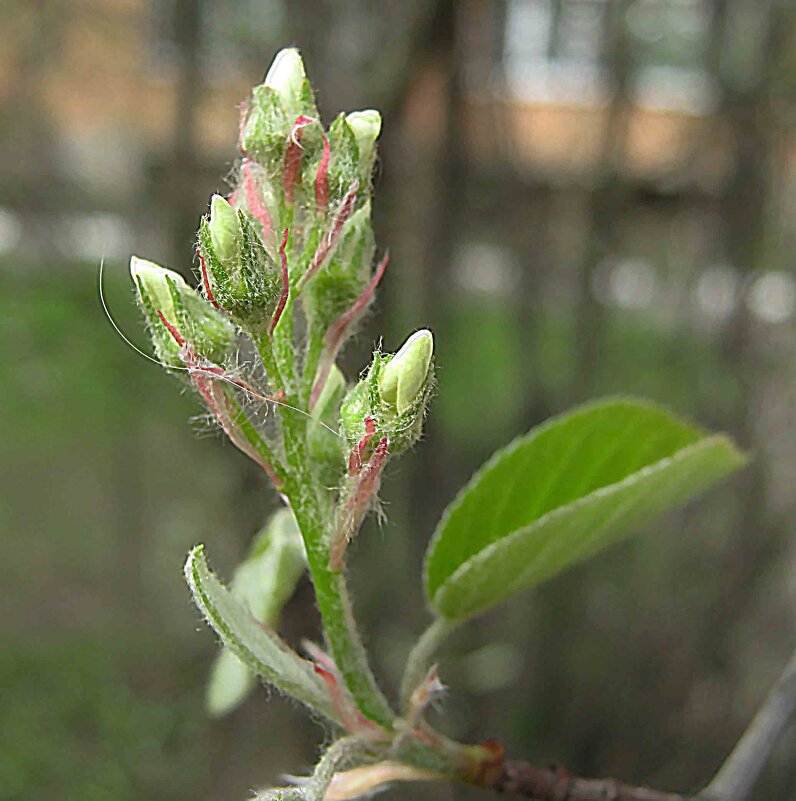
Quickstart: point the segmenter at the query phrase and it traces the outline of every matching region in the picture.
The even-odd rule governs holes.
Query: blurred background
[[[104,319],[97,299],[96,270],[104,258],[109,306],[127,333],[145,343],[125,266],[131,251],[191,274],[193,234],[212,192],[221,191],[235,158],[239,103],[285,44],[300,46],[327,122],[341,109],[380,107],[386,120],[376,181],[375,230],[393,257],[375,313],[344,359],[353,378],[379,336],[394,350],[412,328],[428,325],[436,332],[439,387],[424,443],[393,467],[383,487],[389,523],[369,526],[356,543],[352,573],[357,609],[381,677],[393,689],[412,638],[426,626],[419,568],[429,534],[452,494],[492,450],[551,414],[598,394],[635,393],[652,398],[711,427],[730,430],[756,458],[743,475],[618,548],[467,626],[445,648],[441,674],[452,687],[446,703],[448,733],[469,740],[500,737],[514,756],[671,789],[695,791],[721,762],[796,644],[796,272],[796,13],[785,0],[443,0],[361,1],[3,0],[0,46],[0,385],[3,426],[0,466],[0,800],[11,801],[232,800],[309,768],[326,733],[296,708],[263,690],[225,720],[210,720],[202,710],[204,685],[216,644],[189,601],[180,568],[190,545],[205,541],[215,567],[227,578],[276,499],[255,467],[229,445],[189,419],[201,410],[170,378],[124,346]],[[796,730],[778,748],[757,799],[794,799]],[[310,588],[305,581],[284,614],[286,637],[319,636]],[[478,798],[475,791],[429,786],[392,791],[401,798]]]

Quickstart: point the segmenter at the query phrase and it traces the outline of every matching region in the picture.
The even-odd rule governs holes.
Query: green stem
[[[335,773],[345,769],[368,751],[369,744],[358,737],[348,736],[340,739],[330,745],[317,764],[314,770],[307,789],[307,796],[312,799],[323,799]]]
[[[289,497],[306,545],[309,566],[325,635],[333,658],[350,693],[364,715],[388,730],[392,728],[394,716],[369,667],[366,652],[357,632],[344,575],[330,570],[328,539],[324,521],[330,515],[321,513],[321,505],[312,497],[314,493],[309,491],[301,473],[294,477]]]
[[[312,390],[315,380],[318,366],[323,348],[323,332],[320,333],[313,331],[311,326],[309,333],[308,340],[305,354],[303,378],[301,390],[302,398],[309,405]]]
[[[432,662],[433,655],[443,640],[457,627],[458,623],[438,616],[430,625],[415,644],[409,655],[401,685],[401,709],[406,710],[413,692],[425,677]]]
[[[293,298],[291,293],[288,297],[280,319],[274,331],[271,346],[275,361],[283,381],[283,387],[288,395],[296,395],[295,359],[296,359],[293,339],[294,335],[293,316]]]
[[[334,509],[313,475],[306,452],[306,417],[293,409],[280,407],[279,412],[282,422],[285,453],[291,475],[286,490],[306,546],[309,567],[325,634],[334,660],[350,693],[364,715],[387,729],[391,729],[394,716],[369,667],[366,652],[357,632],[344,576],[330,569],[329,533],[328,528],[334,519]]]
[[[285,391],[285,385],[277,361],[272,343],[267,334],[262,334],[258,336],[253,336],[254,342],[263,364],[271,389],[276,392]]]

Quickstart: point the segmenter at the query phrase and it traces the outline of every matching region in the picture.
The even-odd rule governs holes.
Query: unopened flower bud
[[[229,203],[216,194],[212,199],[210,215],[201,221],[199,235],[199,253],[205,293],[211,303],[231,316],[239,325],[260,327],[271,318],[279,299],[282,285],[276,258],[267,252],[254,220],[249,214],[235,210]]]
[[[151,300],[156,310],[160,310],[167,318],[173,318],[173,302],[169,282],[173,282],[177,286],[185,285],[185,289],[189,289],[181,275],[173,271],[141,258],[132,255],[130,262],[130,272],[139,294],[146,293]]]
[[[375,154],[375,143],[381,129],[381,116],[377,110],[368,109],[347,114],[346,121],[353,132],[358,146],[361,167],[365,173],[369,174],[372,168]]]
[[[194,351],[197,356],[220,364],[235,345],[236,333],[234,327],[224,315],[214,309],[189,287],[180,274],[143,259],[133,256],[130,263],[130,272],[136,287],[138,298],[148,322],[155,350],[160,361],[171,367],[180,367],[183,363],[179,345],[174,336],[165,326],[159,314],[166,320]]]
[[[433,353],[433,334],[426,329],[422,329],[411,336],[383,369],[379,377],[379,390],[383,403],[394,408],[400,416],[410,410],[421,391],[425,386]]]
[[[262,84],[253,89],[251,100],[247,107],[240,135],[240,144],[244,153],[258,161],[271,176],[282,169],[284,155],[291,131],[297,119],[302,116],[314,120],[319,118],[311,86],[307,80],[302,59],[297,49],[287,48],[278,53]],[[320,136],[316,136],[316,145],[320,145]]]
[[[286,112],[290,115],[297,116],[303,112],[302,103],[302,98],[307,80],[303,62],[298,50],[294,48],[285,48],[280,51],[275,58],[265,78],[264,85],[274,90],[279,97]]]
[[[240,247],[241,229],[237,213],[227,200],[218,194],[214,194],[211,200],[210,211],[209,227],[212,246],[216,256],[220,261],[226,264],[234,261],[239,253]]]

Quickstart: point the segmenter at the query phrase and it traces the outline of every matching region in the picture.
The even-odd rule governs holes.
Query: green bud
[[[387,436],[391,455],[395,455],[411,447],[421,436],[426,407],[433,384],[433,336],[428,330],[422,330],[410,337],[400,351],[392,357],[376,351],[366,374],[347,392],[340,409],[340,429],[351,447],[357,444],[365,433],[367,417],[374,419],[377,437]]]
[[[177,286],[189,291],[189,288],[180,274],[149,261],[132,255],[130,262],[130,274],[140,294],[146,292],[156,310],[160,310],[168,319],[173,320],[173,303],[169,283],[172,282]]]
[[[236,330],[225,316],[211,306],[195,291],[189,287],[180,274],[143,259],[133,256],[130,263],[130,272],[137,290],[138,298],[147,320],[156,354],[159,360],[170,367],[183,367],[179,345],[160,319],[158,312],[162,313],[165,318],[190,345],[198,356],[220,364],[236,345]]]
[[[360,153],[356,135],[352,127],[348,124],[346,115],[341,113],[333,122],[328,131],[328,136],[331,154],[328,176],[330,206],[332,207],[344,197],[354,181],[360,181],[360,190],[357,198],[365,198],[369,187],[369,182],[363,182],[360,161]]]
[[[421,391],[425,386],[433,353],[433,334],[426,329],[422,329],[411,336],[383,369],[379,377],[378,384],[382,401],[387,405],[396,409],[397,413],[401,415],[410,410]]]
[[[306,113],[303,102],[304,96],[308,82],[303,62],[298,50],[294,48],[285,48],[277,54],[264,80],[264,85],[274,90],[277,94],[286,112],[294,118],[302,113]]]
[[[368,109],[347,114],[345,118],[354,135],[358,147],[361,167],[368,178],[372,168],[375,155],[375,143],[381,129],[381,115],[377,110]]]
[[[240,144],[245,154],[257,160],[270,175],[276,176],[282,170],[285,151],[292,126],[300,115],[317,120],[318,114],[311,86],[306,77],[303,62],[297,49],[287,48],[278,53],[262,84],[254,88],[242,131]],[[315,145],[320,146],[321,138],[317,133]],[[310,143],[303,141],[301,146],[305,147]]]
[[[218,194],[214,194],[211,200],[209,226],[212,246],[216,256],[221,262],[230,263],[238,257],[240,248],[241,229],[237,213],[227,200]]]
[[[276,257],[267,252],[253,219],[246,212],[237,211],[218,196],[214,196],[210,216],[202,219],[199,232],[199,251],[207,274],[214,303],[227,312],[240,326],[260,328],[271,318],[282,290],[282,283]],[[229,255],[231,242],[235,241],[236,253],[233,259],[223,258]]]
[[[276,91],[264,84],[253,89],[249,110],[241,134],[240,144],[244,153],[254,158],[264,166],[270,175],[281,169],[284,152],[291,123]]]

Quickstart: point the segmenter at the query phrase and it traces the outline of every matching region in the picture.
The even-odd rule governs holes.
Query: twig
[[[698,797],[702,801],[745,801],[759,778],[779,737],[796,714],[796,652],[794,652],[779,679],[713,780]]]
[[[759,778],[777,741],[790,721],[796,716],[796,653],[795,651],[776,684],[716,776],[703,791],[695,796],[687,796],[624,784],[612,779],[586,779],[573,776],[562,768],[543,768],[520,761],[505,760],[500,773],[490,787],[498,792],[517,795],[537,801],[746,801]]]
[[[502,793],[518,795],[537,801],[689,801],[688,797],[620,783],[612,779],[585,779],[572,776],[562,768],[542,768],[520,761],[506,760],[498,780],[492,785],[492,789]]]

